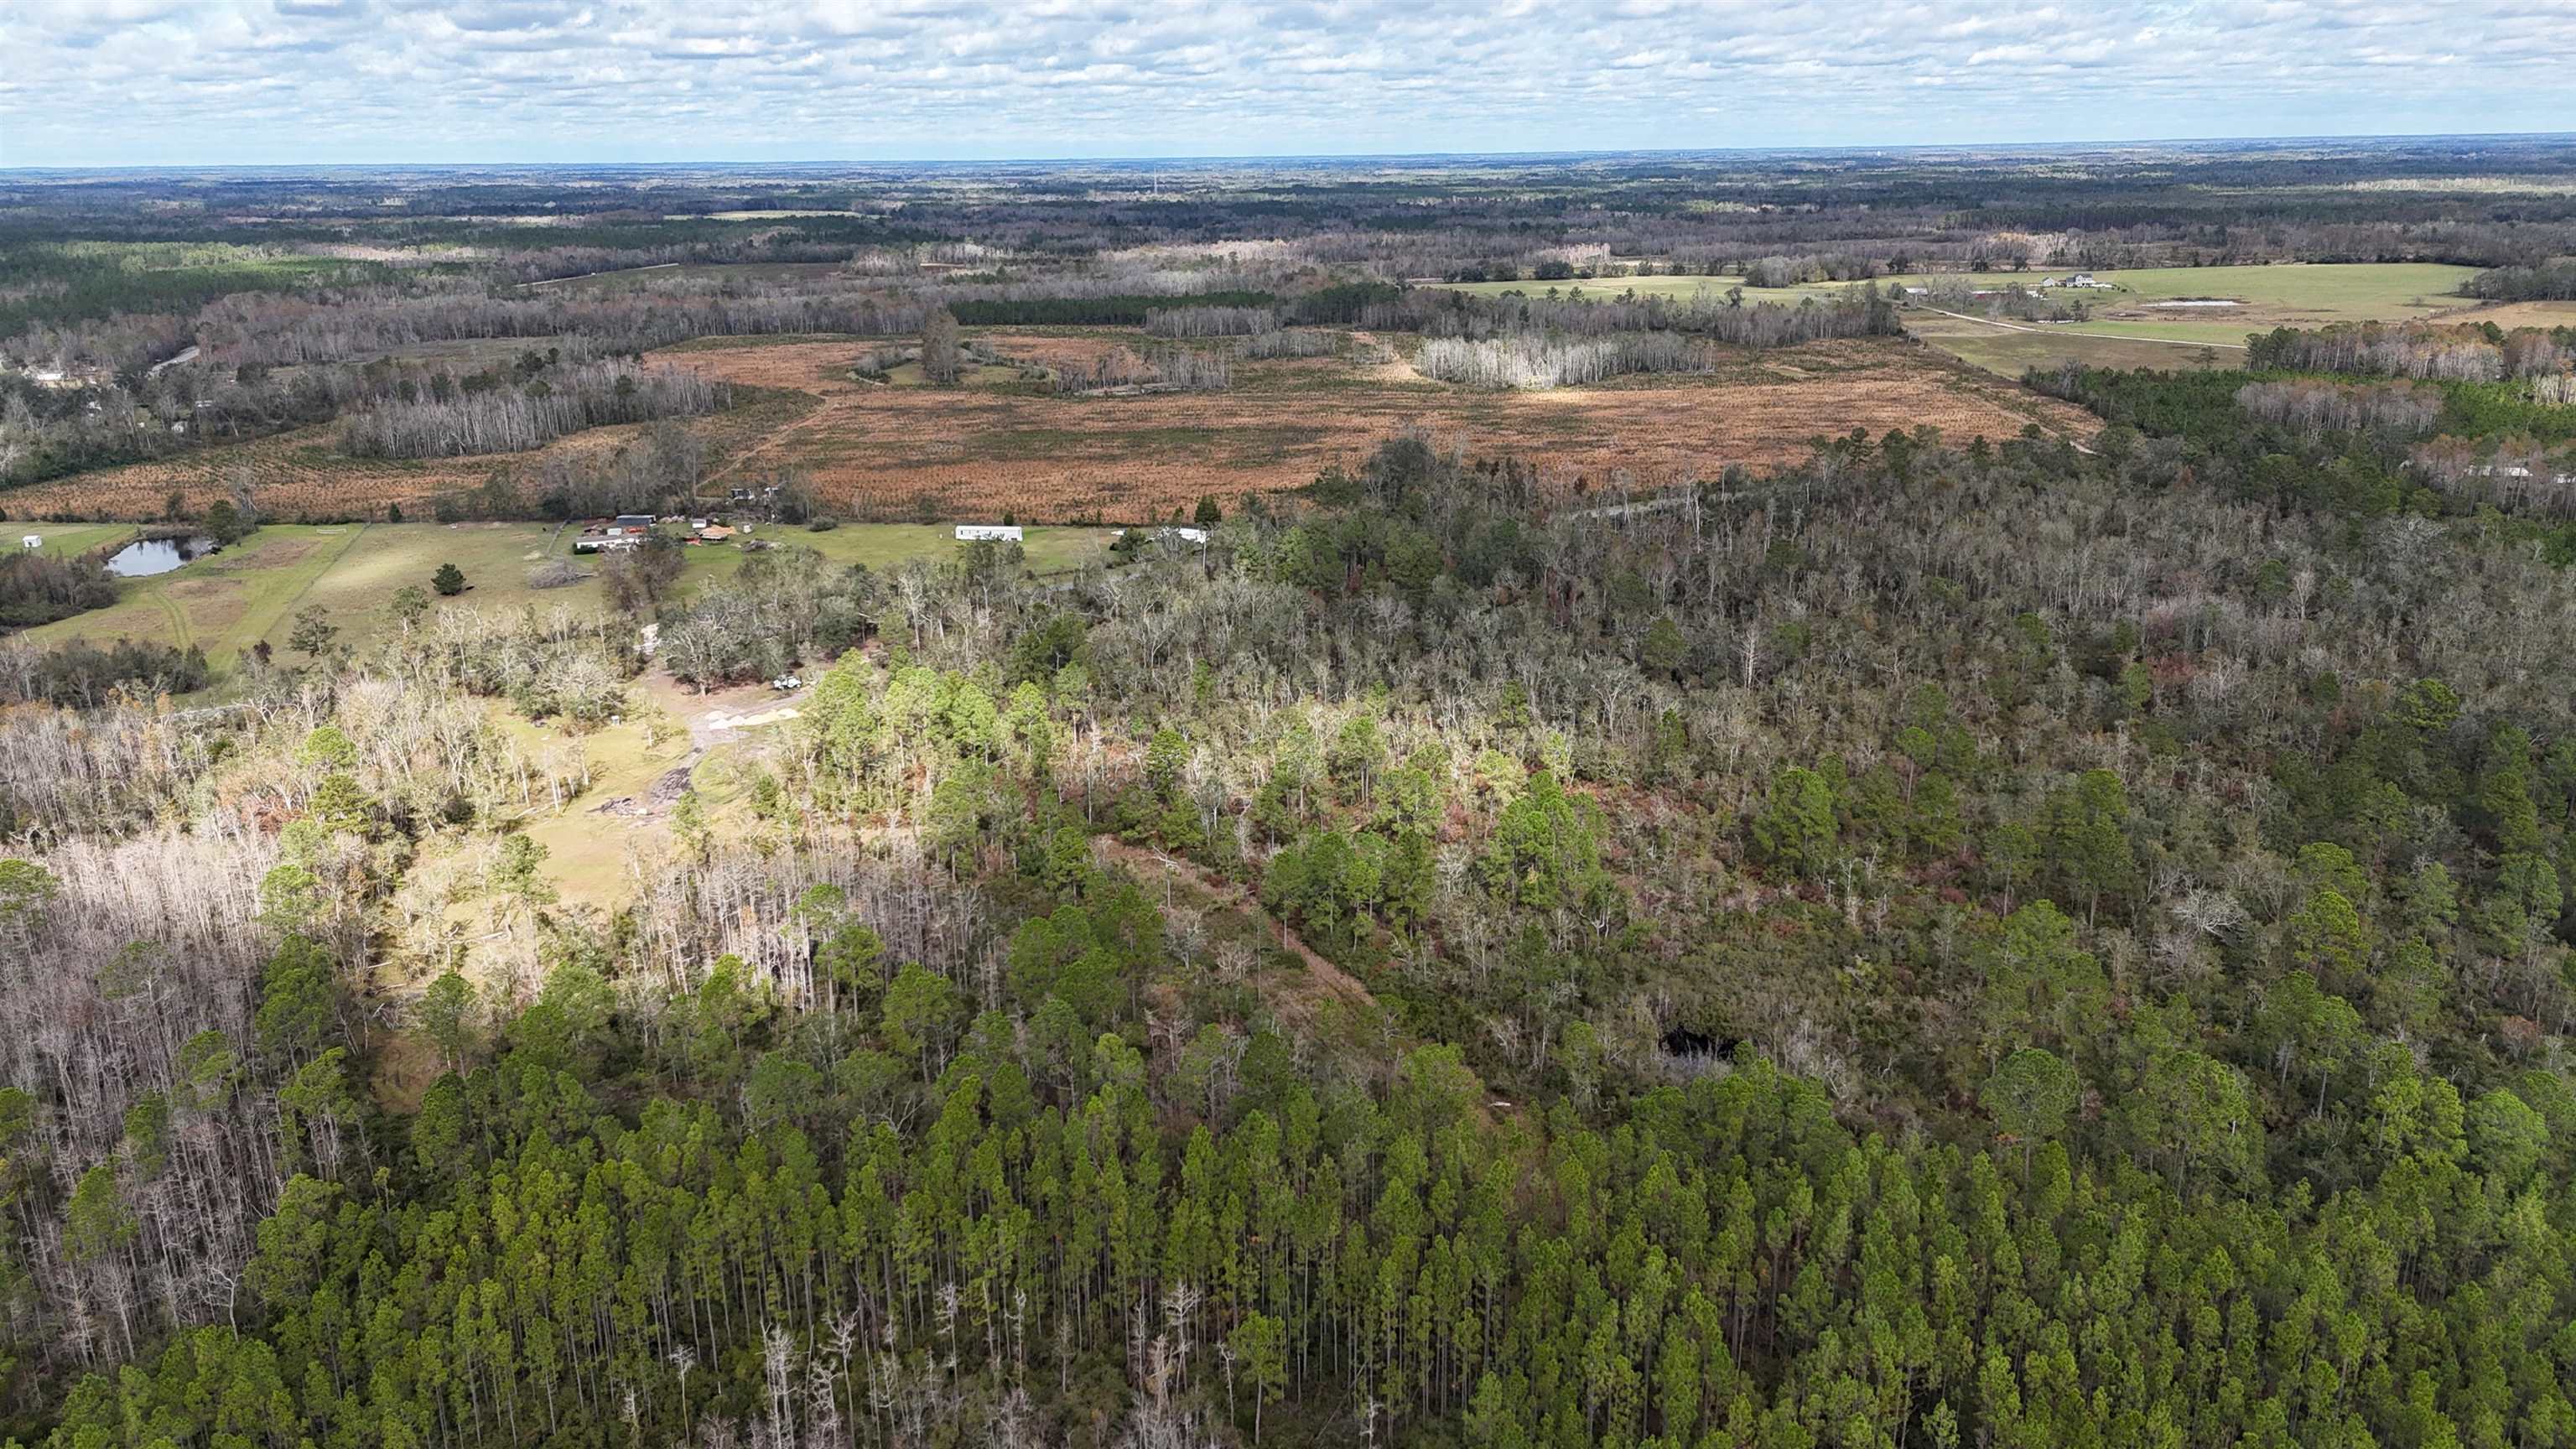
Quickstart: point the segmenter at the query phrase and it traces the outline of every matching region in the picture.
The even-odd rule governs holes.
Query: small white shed
[[[22,547],[27,550],[35,550],[41,548],[44,542],[40,535],[29,534],[22,537]]]

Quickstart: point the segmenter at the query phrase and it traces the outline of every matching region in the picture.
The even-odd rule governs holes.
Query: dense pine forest
[[[2576,652],[2576,543],[2519,381],[2356,367],[2282,341],[2263,375],[2073,373],[2045,382],[2111,419],[2098,439],[1821,438],[1803,466],[1636,495],[1551,491],[1527,469],[1401,436],[1290,500],[1207,501],[1205,543],[1137,538],[1118,567],[1039,583],[1004,544],[875,572],[780,547],[697,593],[630,599],[660,630],[649,662],[628,625],[422,603],[383,647],[269,663],[237,709],[187,712],[153,699],[0,715],[0,1094],[0,1436],[33,1449],[699,1445],[2276,1446],[2576,1446]],[[529,834],[585,777],[582,730],[645,701],[648,667],[696,688],[813,670],[798,716],[736,748],[723,791],[689,780],[593,895]],[[2528,438],[2540,483],[2494,466],[2502,438]],[[2441,436],[2485,468],[2415,465]]]

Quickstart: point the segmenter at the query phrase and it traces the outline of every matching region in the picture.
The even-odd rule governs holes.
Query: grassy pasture
[[[2142,303],[2194,298],[2223,298],[2243,301],[2253,308],[2283,308],[2314,315],[2320,322],[2386,320],[2433,313],[2458,304],[2457,289],[2480,270],[2472,267],[2424,263],[2298,264],[2106,271],[2094,274]]]
[[[2478,269],[2438,264],[2296,264],[2096,271],[2112,290],[2075,293],[2092,307],[2092,318],[2080,323],[2036,324],[2037,332],[1910,311],[1906,325],[1925,339],[1975,365],[2016,377],[2027,367],[2072,358],[2097,366],[2205,366],[2204,360],[2172,343],[2212,347],[2226,364],[2248,334],[2281,326],[2320,327],[2340,322],[2418,320],[2463,305],[2457,291]],[[1640,297],[1720,300],[1740,278],[1654,276],[1551,283],[1527,282],[1456,284],[1452,289],[1491,296],[1514,291],[1538,298],[1551,291],[1605,301],[1633,291]],[[1963,283],[1974,287],[2033,286],[2050,272],[1887,276],[1878,280],[1883,288]],[[1794,304],[1809,298],[1830,298],[1854,284],[1829,283],[1780,288],[1745,288],[1744,301]],[[2192,299],[2230,300],[2241,305],[2203,310],[2156,305]]]
[[[2447,324],[2471,324],[2490,323],[2503,329],[2576,327],[2576,300],[2566,301],[2536,301],[2484,304],[2441,314],[2437,320]]]
[[[0,541],[12,547],[22,546],[18,541],[31,533],[44,539],[39,551],[53,557],[68,558],[108,544],[118,542],[137,532],[134,525],[122,523],[77,523],[9,522],[0,524]]]
[[[974,364],[960,368],[957,385],[972,388],[1001,386],[1030,380],[1019,367],[993,364]],[[899,363],[885,372],[888,385],[922,387],[931,385],[918,361]]]
[[[2381,264],[2248,266],[2105,271],[2094,274],[2116,290],[2081,293],[2094,314],[2083,322],[2010,326],[1929,315],[1919,308],[1908,310],[1907,326],[1965,360],[2009,374],[2066,360],[2101,366],[2189,367],[2240,364],[2247,335],[2282,327],[2312,328],[2351,322],[2401,322],[2431,317],[2460,304],[2457,290],[2477,269],[2444,264]],[[2199,309],[2157,305],[2199,299],[2234,301],[2237,307]]]
[[[1980,369],[2016,379],[2032,367],[2051,368],[2069,360],[2090,367],[2175,369],[2240,366],[2243,353],[2209,346],[2189,346],[2130,336],[2096,335],[2090,326],[2076,331],[2016,331],[1981,322],[1915,310],[1906,315],[1907,330],[1932,346]]]
[[[536,595],[526,588],[524,554],[543,548],[552,526],[353,525],[270,525],[211,557],[153,577],[119,581],[117,604],[27,631],[30,641],[49,645],[82,636],[99,643],[125,638],[201,647],[220,673],[262,639],[283,651],[295,611],[309,603],[324,607],[345,641],[363,641],[391,624],[391,593],[405,583],[427,584],[440,562],[455,561],[476,587],[461,598],[485,607]]]
[[[946,559],[958,548],[952,523],[934,524],[843,524],[823,532],[781,526],[774,532],[764,528],[756,534],[785,546],[812,548],[835,562],[863,564],[880,571],[912,558]],[[1042,575],[1108,562],[1108,549],[1116,530],[1062,527],[1029,527],[1024,534],[1025,568]],[[692,584],[729,573],[743,555],[733,546],[702,546],[688,550],[684,582]]]
[[[363,649],[397,627],[391,599],[404,584],[427,586],[439,565],[452,562],[467,575],[469,589],[452,600],[433,597],[433,608],[473,607],[487,612],[563,606],[587,610],[604,607],[596,579],[552,590],[530,588],[528,575],[543,559],[568,553],[572,530],[539,523],[271,525],[210,558],[155,577],[120,581],[115,605],[26,631],[28,642],[47,646],[83,637],[101,645],[122,637],[202,648],[221,677],[261,640],[285,652],[296,612],[308,606],[322,607],[344,645]],[[822,533],[782,528],[770,536],[782,544],[810,547],[834,560],[885,568],[909,558],[948,558],[956,548],[952,524],[933,525],[844,525]],[[1111,530],[1036,527],[1027,538],[1028,568],[1047,573],[1107,560]],[[46,535],[49,552],[60,538],[67,552],[131,532],[127,525],[0,524]],[[745,555],[735,546],[703,546],[687,550],[683,588],[728,574]]]

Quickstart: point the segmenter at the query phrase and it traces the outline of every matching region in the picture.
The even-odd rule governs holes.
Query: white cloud
[[[0,16],[0,165],[331,160],[831,159],[1549,149],[2560,129],[2576,124],[2564,78],[2576,70],[2576,7],[2554,0],[2125,0],[2090,7],[2020,0],[1907,0],[1867,9],[1722,0],[1161,0],[1155,4],[1057,0],[980,7],[960,0],[584,0],[14,0]]]

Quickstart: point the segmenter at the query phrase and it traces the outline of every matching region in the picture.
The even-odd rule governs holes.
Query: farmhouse
[[[955,539],[960,542],[990,541],[995,542],[1022,542],[1024,529],[1016,525],[982,525],[968,524],[955,526]]]
[[[1200,547],[1208,543],[1211,534],[1206,529],[1182,526],[1166,526],[1147,530],[1120,529],[1117,534],[1122,541],[1130,537],[1163,545],[1168,548],[1181,546]]]

